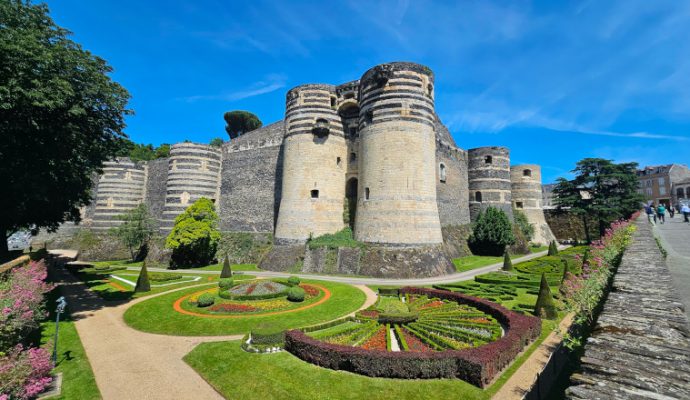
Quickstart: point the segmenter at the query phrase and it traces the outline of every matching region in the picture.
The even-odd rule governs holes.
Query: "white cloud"
[[[281,74],[273,74],[266,77],[266,79],[252,84],[250,87],[236,91],[213,95],[195,95],[178,98],[178,100],[189,102],[194,102],[206,100],[236,101],[257,96],[275,91],[285,87],[286,83],[286,77]]]

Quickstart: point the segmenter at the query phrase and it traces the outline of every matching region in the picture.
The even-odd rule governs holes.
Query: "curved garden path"
[[[162,295],[196,286],[203,286],[208,284],[194,285],[168,291],[122,303],[106,302],[92,292],[63,268],[55,268],[51,272],[56,282],[60,284],[62,293],[66,298],[73,316],[77,330],[92,367],[101,395],[104,399],[224,399],[189,366],[183,361],[183,357],[200,343],[241,339],[243,335],[215,336],[199,336],[195,337],[162,335],[141,332],[127,326],[123,318],[124,311],[135,304]],[[365,285],[354,285],[366,293],[366,300],[362,308],[366,308],[376,301],[376,294]]]

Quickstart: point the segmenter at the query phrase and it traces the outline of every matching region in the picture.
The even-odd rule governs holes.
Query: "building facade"
[[[690,171],[687,166],[680,164],[668,164],[657,166],[648,166],[637,171],[639,183],[638,192],[643,195],[645,199],[648,203],[663,204],[668,207],[677,201],[677,195],[673,193],[674,183],[680,182],[690,178]]]

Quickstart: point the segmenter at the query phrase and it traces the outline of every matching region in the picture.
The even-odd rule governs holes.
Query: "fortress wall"
[[[363,242],[393,245],[421,245],[442,243],[439,215],[436,199],[436,147],[434,127],[435,121],[433,94],[433,74],[427,67],[410,63],[392,63],[374,67],[365,73],[360,81],[360,144],[358,200],[355,233],[355,238]]]
[[[283,144],[283,172],[280,211],[276,225],[275,237],[278,243],[304,241],[312,235],[316,236],[339,231],[344,227],[343,212],[345,193],[345,185],[346,159],[348,150],[341,119],[336,110],[337,99],[334,85],[301,85],[289,91],[286,98],[285,138]]]
[[[150,161],[146,164],[148,169],[144,200],[148,208],[151,217],[158,221],[161,219],[165,203],[169,158],[163,158]]]
[[[161,220],[161,230],[165,232],[171,230],[174,224],[174,219],[198,199],[204,197],[217,201],[220,184],[221,152],[218,148],[202,144],[192,143],[179,143],[172,146],[169,159],[165,203]]]
[[[542,206],[542,196],[541,173],[540,166],[531,164],[520,165],[512,166],[510,170],[511,178],[511,190],[513,207],[521,211],[526,215],[529,222],[535,229],[534,237],[532,238],[532,242],[546,244],[555,239],[555,237],[546,221]]]
[[[146,183],[147,168],[145,163],[132,162],[129,158],[119,158],[113,161],[108,161],[104,163],[103,173],[98,180],[92,224],[93,229],[99,231],[105,231],[114,226],[118,226],[121,222],[117,217],[122,214],[137,207],[143,201]]]
[[[441,143],[437,142],[436,155],[436,180],[437,202],[441,226],[456,226],[470,223],[467,164],[467,153],[460,149],[449,147]],[[445,170],[445,180],[442,179],[442,169],[441,164]]]
[[[502,209],[512,221],[512,211],[509,149],[505,147],[481,147],[468,150],[468,171],[469,205],[470,216],[473,222],[481,210],[491,207]]]
[[[219,205],[220,229],[224,231],[245,232],[268,232],[273,233],[280,200],[282,173],[282,155],[281,146],[283,139],[285,126],[282,120],[234,139],[224,146]]]

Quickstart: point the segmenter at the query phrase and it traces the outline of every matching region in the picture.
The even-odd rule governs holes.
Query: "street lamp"
[[[64,296],[62,296],[57,300],[56,317],[55,335],[54,342],[54,348],[52,358],[54,366],[57,364],[57,360],[58,338],[59,326],[60,316],[65,310],[67,303]]]

